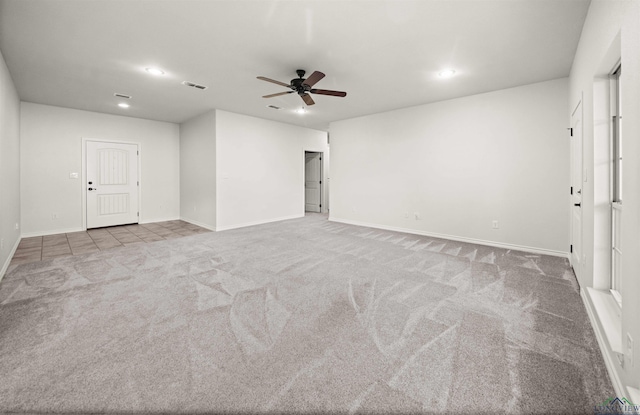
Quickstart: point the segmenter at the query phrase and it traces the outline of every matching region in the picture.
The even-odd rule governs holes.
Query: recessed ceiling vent
[[[203,90],[207,89],[207,86],[202,85],[187,81],[183,81],[182,84],[187,86]]]
[[[281,107],[280,107],[273,105],[269,105],[267,107],[272,109],[279,110],[283,108]]]
[[[115,93],[114,92],[114,96],[117,97],[127,99],[131,99],[131,96],[125,94]]]

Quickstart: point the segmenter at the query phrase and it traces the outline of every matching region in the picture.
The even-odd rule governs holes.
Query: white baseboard
[[[227,226],[216,227],[216,231],[221,231],[233,229],[241,228],[269,223],[282,221],[285,220],[295,219],[304,217],[304,213],[300,214],[282,217],[259,221],[251,222],[246,222],[241,224],[225,225]]]
[[[604,359],[605,365],[617,397],[625,397],[630,396],[627,391],[620,377],[616,368],[616,360],[609,349],[608,343],[603,329],[599,323],[599,320],[594,310],[594,307],[588,295],[586,289],[580,289],[580,294],[588,315],[591,325],[593,329],[600,349]]]
[[[144,224],[160,222],[172,221],[179,220],[183,220],[179,217],[174,217],[161,218],[141,219],[139,220],[139,224]]]
[[[528,252],[538,254],[569,258],[569,253],[565,252],[533,247],[510,244],[492,241],[435,233],[412,229],[375,224],[345,219],[336,218],[330,216],[329,221],[386,230],[412,234],[450,240],[456,241],[490,246],[500,248]]]
[[[79,228],[69,228],[65,229],[59,229],[47,231],[31,232],[24,233],[20,236],[23,238],[43,236],[59,234],[67,233],[80,232],[85,231],[85,229]]]
[[[206,224],[190,219],[184,218],[180,218],[180,220],[203,228],[216,232],[216,228],[210,225]]]
[[[2,280],[7,270],[21,240],[21,238],[18,238],[15,243],[10,252],[8,257],[0,270],[0,281]]]

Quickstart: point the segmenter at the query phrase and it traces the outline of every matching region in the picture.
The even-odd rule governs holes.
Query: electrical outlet
[[[630,334],[631,333],[627,333],[626,340],[626,356],[628,360],[629,364],[629,367],[633,367],[634,361],[634,355],[633,350],[634,352],[633,345],[633,340]]]
[[[53,220],[57,220],[58,216],[57,217],[57,213],[52,213],[51,215],[51,219]]]
[[[493,220],[492,223],[492,229],[499,229],[499,221],[497,220]]]
[[[15,230],[19,230],[19,223],[15,223]]]

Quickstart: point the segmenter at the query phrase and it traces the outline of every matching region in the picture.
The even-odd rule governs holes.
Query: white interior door
[[[321,212],[321,159],[322,154],[315,152],[305,152],[305,211],[314,212]]]
[[[580,101],[572,114],[571,123],[572,130],[571,145],[571,180],[572,186],[571,209],[571,226],[572,232],[571,243],[572,247],[571,258],[571,263],[579,282],[582,275],[582,197],[583,184],[586,179],[586,172],[583,171],[583,147],[582,124],[582,106]]]
[[[86,141],[86,221],[88,229],[109,226],[138,223],[138,148],[136,144],[117,143],[94,141]]]

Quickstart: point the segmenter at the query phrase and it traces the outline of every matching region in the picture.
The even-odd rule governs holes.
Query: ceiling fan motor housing
[[[301,95],[309,91],[311,87],[302,83],[306,80],[303,78],[297,78],[291,80],[291,84],[290,88],[297,92],[300,96]]]

